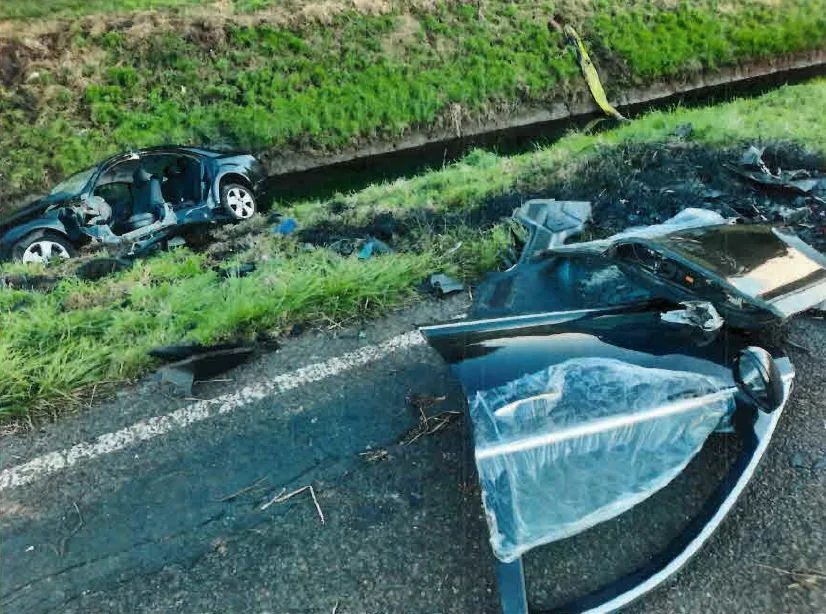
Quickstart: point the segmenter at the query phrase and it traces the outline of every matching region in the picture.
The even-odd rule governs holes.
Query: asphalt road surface
[[[307,333],[212,382],[196,385],[195,395],[210,402],[181,399],[166,384],[150,379],[122,391],[117,398],[34,433],[4,438],[0,463],[0,610],[3,614],[129,612],[406,613],[496,613],[498,604],[487,533],[461,418],[404,446],[419,418],[410,395],[445,397],[424,409],[429,415],[465,409],[460,389],[437,355],[412,334],[416,324],[443,320],[467,308],[463,298],[425,303],[363,329]],[[679,575],[629,608],[630,612],[826,612],[826,381],[826,320],[805,316],[794,323],[792,339],[803,348],[790,354],[798,373],[794,394],[758,473],[718,533]],[[549,605],[632,569],[662,547],[689,518],[737,451],[726,436],[716,436],[673,484],[627,514],[576,537],[536,550],[528,556],[529,592],[537,603]],[[309,485],[313,487],[282,501],[273,499]]]

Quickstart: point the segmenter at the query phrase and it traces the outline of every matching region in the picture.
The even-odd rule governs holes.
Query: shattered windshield
[[[694,229],[670,234],[661,241],[664,246],[696,262],[725,279],[742,292],[767,299],[826,278],[826,272],[819,263],[783,241],[772,227],[757,225],[726,225],[712,229]]]
[[[78,195],[90,180],[97,167],[91,167],[70,176],[54,186],[48,196],[62,196],[69,197]]]

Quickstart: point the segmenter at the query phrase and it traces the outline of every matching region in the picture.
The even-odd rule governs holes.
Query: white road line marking
[[[140,441],[145,441],[208,419],[216,415],[227,414],[267,397],[273,397],[311,383],[317,382],[378,360],[392,353],[424,343],[424,339],[418,331],[412,331],[392,338],[378,345],[367,346],[323,362],[308,365],[265,382],[248,385],[236,391],[212,399],[196,402],[168,414],[145,419],[123,429],[102,435],[92,441],[78,444],[70,448],[43,455],[25,463],[5,469],[0,474],[0,491],[24,485],[82,462],[120,450]]]

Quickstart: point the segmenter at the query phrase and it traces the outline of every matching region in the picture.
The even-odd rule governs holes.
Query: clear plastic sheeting
[[[477,463],[493,550],[498,559],[509,563],[531,548],[577,534],[596,524],[621,514],[668,484],[689,462],[709,435],[733,411],[735,390],[725,381],[697,373],[647,368],[607,358],[576,358],[520,378],[498,388],[479,392],[470,401],[470,414],[473,424]]]
[[[664,236],[673,232],[719,225],[730,223],[728,219],[714,211],[696,208],[686,208],[660,224],[632,227],[625,230],[608,238],[586,242],[574,243],[568,245],[554,246],[554,251],[561,252],[571,251],[600,253],[617,241],[634,238],[651,238]]]

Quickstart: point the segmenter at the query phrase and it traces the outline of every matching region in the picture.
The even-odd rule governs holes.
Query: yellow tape
[[[621,120],[625,120],[624,116],[619,113],[608,101],[607,97],[595,68],[582,41],[574,28],[569,25],[564,25],[564,32],[569,42],[574,45],[581,70],[585,78],[594,99],[598,106],[608,115]]]

